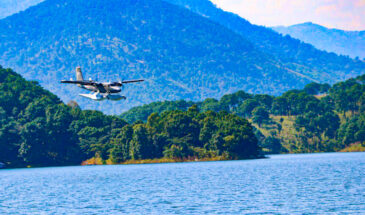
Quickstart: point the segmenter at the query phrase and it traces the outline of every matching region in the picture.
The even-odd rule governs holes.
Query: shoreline
[[[225,161],[234,161],[245,160],[266,159],[270,159],[269,155],[291,155],[310,154],[333,153],[364,153],[365,151],[348,151],[340,150],[342,151],[332,152],[324,152],[302,153],[294,153],[272,154],[267,154],[263,156],[255,158],[239,159],[233,159],[215,158],[193,159],[175,159],[177,160],[164,158],[155,159],[135,160],[131,160],[120,163],[114,163],[110,161],[106,161],[102,162],[100,158],[101,162],[93,163],[91,163],[86,162],[96,158],[92,158],[82,162],[81,164],[75,165],[61,165],[39,166],[32,166],[30,165],[22,167],[9,167],[1,168],[0,171],[3,170],[19,169],[42,168],[59,167],[84,166],[107,165],[124,165],[147,164],[158,164],[179,163],[183,163],[202,162]]]
[[[231,161],[246,160],[265,159],[269,159],[271,155],[291,155],[310,154],[333,153],[361,153],[365,152],[365,147],[362,147],[361,150],[350,150],[352,149],[359,149],[357,144],[353,144],[355,148],[351,145],[348,147],[339,151],[327,152],[313,152],[293,153],[265,154],[255,158],[235,159],[223,158],[222,156],[211,158],[203,158],[199,159],[195,158],[181,159],[159,158],[154,159],[132,160],[125,161],[120,163],[115,163],[109,160],[103,160],[100,158],[96,158],[94,157],[89,159],[82,162],[79,166],[83,166],[106,165],[120,165],[143,164],[147,164],[182,163],[202,162],[225,161]]]
[[[120,165],[141,164],[155,164],[174,163],[178,163],[199,162],[203,162],[222,161],[226,161],[243,160],[264,159],[269,158],[266,156],[261,156],[253,158],[237,159],[223,158],[225,157],[219,156],[218,157],[208,158],[202,158],[200,159],[196,158],[178,159],[162,158],[150,159],[134,160],[130,160],[119,163],[115,163],[109,160],[103,160],[100,158],[92,158],[82,162],[80,166],[84,166],[103,165]]]

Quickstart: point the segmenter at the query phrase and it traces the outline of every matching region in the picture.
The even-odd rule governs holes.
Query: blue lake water
[[[0,214],[155,214],[325,214],[365,214],[365,153],[321,153],[317,154],[275,155],[267,159],[236,161],[133,165],[63,167],[24,169],[0,170]]]

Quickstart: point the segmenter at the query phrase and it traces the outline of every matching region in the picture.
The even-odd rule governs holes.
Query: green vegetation
[[[119,163],[130,159],[134,160],[149,159],[163,157],[174,159],[182,159],[191,157],[199,159],[208,158],[213,158],[219,156],[232,159],[254,158],[259,155],[259,149],[257,145],[257,140],[253,133],[253,129],[247,120],[232,114],[223,111],[218,113],[211,111],[200,113],[195,104],[186,111],[167,111],[160,115],[153,113],[148,118],[147,123],[137,122],[126,127],[121,132],[120,137],[118,136],[111,141],[118,142],[111,150],[111,158],[114,163]]]
[[[309,45],[289,37],[284,37],[268,28],[253,25],[239,17],[216,8],[207,0],[179,0],[185,5],[189,5],[190,11],[179,6],[173,5],[174,1],[148,0],[47,0],[23,12],[0,20],[0,64],[12,68],[17,68],[17,72],[28,79],[38,81],[40,85],[54,93],[64,101],[75,100],[82,109],[102,110],[110,114],[119,114],[133,107],[156,101],[188,99],[192,101],[199,101],[209,98],[218,99],[227,93],[242,90],[252,93],[279,95],[291,89],[301,89],[311,81],[334,83],[361,74],[365,68],[365,62],[320,51]],[[75,77],[74,68],[77,66],[81,66],[87,78],[109,81],[116,79],[144,78],[146,82],[127,86],[124,92],[128,101],[116,103],[106,101],[101,104],[90,102],[86,99],[77,96],[82,90],[72,86],[58,85],[59,80]],[[202,13],[196,14],[197,7],[202,8]]]
[[[105,115],[97,111],[81,111],[75,104],[65,105],[56,96],[45,90],[36,83],[27,81],[10,69],[4,69],[0,67],[0,161],[11,167],[61,165],[79,164],[84,159],[93,156],[92,152],[97,151],[101,141],[106,139],[113,134],[114,129],[119,129],[126,125],[125,121],[119,118]],[[86,133],[91,136],[84,139]]]
[[[265,152],[270,153],[282,153],[317,152],[338,151],[354,143],[364,143],[365,137],[365,80],[365,75],[329,86],[328,84],[309,83],[303,90],[291,90],[278,97],[266,95],[256,95],[248,94],[242,91],[236,93],[223,96],[220,100],[212,99],[207,99],[202,102],[195,103],[200,110],[226,111],[249,119],[256,127],[256,135]],[[145,116],[154,113],[157,105],[160,114],[167,108],[176,107],[176,109],[186,109],[172,102],[160,102],[134,108],[122,114],[121,117],[127,119],[133,116],[135,120],[147,121]],[[181,100],[177,103],[181,104]]]
[[[351,144],[351,145],[340,151],[343,152],[365,152],[365,144],[357,143],[353,144]]]
[[[40,87],[36,82],[27,81],[11,70],[0,68],[0,161],[12,167],[63,165],[74,165],[82,162],[91,163],[147,163],[181,161],[259,158],[262,150],[266,153],[283,153],[345,151],[362,151],[365,143],[365,75],[336,84],[331,87],[326,85],[310,84],[303,90],[291,90],[278,97],[266,95],[252,95],[241,91],[223,96],[220,100],[210,99],[195,103],[182,101],[170,102],[158,102],[136,108],[122,115],[127,118],[135,121],[129,123],[119,117],[105,115],[99,111],[81,110],[75,101],[66,105],[62,103],[58,97]],[[307,92],[321,92],[321,96],[308,94]]]
[[[184,100],[178,100],[180,101],[175,101],[155,102],[147,105],[143,105],[141,109],[140,107],[131,108],[128,112],[122,113],[121,117],[127,121],[127,122],[132,123],[138,120],[144,119],[147,120],[148,116],[149,116],[153,113],[161,113],[165,111],[176,110],[183,110],[185,111],[195,103],[191,102],[188,102]]]
[[[315,81],[333,84],[340,81],[363,74],[365,63],[359,59],[352,59],[346,56],[338,55],[324,51],[320,51],[311,45],[286,35],[282,35],[266,27],[254,25],[237,15],[218,8],[209,0],[165,0],[171,3],[178,5],[218,23],[232,31],[242,36],[254,45],[256,49],[265,54],[273,57],[273,59],[288,69],[287,72],[292,72],[310,78]],[[333,41],[333,35],[322,36],[314,37],[317,43],[330,43],[331,45],[345,43],[341,48],[347,47],[353,52],[356,50],[364,50],[363,45],[355,45],[356,47],[351,48],[351,42],[343,38],[339,43]],[[361,41],[364,36],[364,32],[355,32],[353,38],[357,37]],[[310,31],[317,34],[318,29]],[[265,84],[259,86],[265,88]],[[277,88],[281,88],[281,86],[274,86]],[[289,82],[293,80],[284,80]],[[271,94],[271,92],[264,92]]]
[[[146,123],[138,120],[130,124],[118,117],[105,115],[99,111],[81,110],[75,102],[71,102],[67,105],[63,104],[58,97],[45,90],[35,82],[29,82],[11,70],[0,68],[0,161],[11,167],[63,165],[75,165],[92,158],[100,163],[125,163],[140,162],[144,159],[154,160],[158,159],[167,161],[236,159],[255,158],[260,157],[260,149],[251,124],[245,119],[233,114],[223,111],[218,113],[213,111],[200,112],[196,105],[191,106],[187,111],[166,111],[162,114],[150,114]]]

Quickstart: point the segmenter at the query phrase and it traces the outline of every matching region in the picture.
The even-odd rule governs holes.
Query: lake
[[[155,214],[287,214],[365,214],[365,153],[320,153],[316,154],[274,155],[267,159],[236,161],[204,162],[157,164],[101,166],[83,166],[0,170],[0,214]]]

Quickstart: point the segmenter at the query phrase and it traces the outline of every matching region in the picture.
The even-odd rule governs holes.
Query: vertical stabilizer
[[[83,77],[81,70],[80,66],[79,68],[78,66],[76,69],[76,77],[78,81],[83,81],[84,80]]]

